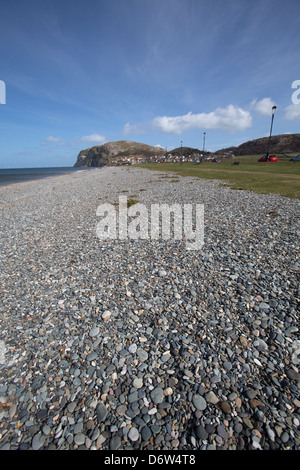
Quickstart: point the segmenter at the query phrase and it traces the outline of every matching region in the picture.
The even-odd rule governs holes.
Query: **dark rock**
[[[96,408],[96,412],[98,421],[99,423],[103,421],[104,421],[107,416],[108,412],[107,408],[105,407],[103,403],[99,403]]]

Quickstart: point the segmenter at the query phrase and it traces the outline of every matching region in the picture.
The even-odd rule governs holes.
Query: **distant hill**
[[[166,155],[166,150],[160,147],[156,147],[134,141],[120,140],[122,141],[109,142],[100,146],[96,146],[80,151],[78,155],[74,167],[99,167],[112,164],[120,157],[128,157],[139,156],[146,159],[151,156],[157,155]],[[268,141],[268,137],[261,138],[246,142],[236,147],[230,147],[219,150],[215,152],[216,155],[229,154],[238,156],[247,155],[258,155],[267,153]],[[300,134],[283,134],[271,137],[270,153],[278,154],[282,153],[285,154],[295,152],[300,153]],[[203,152],[197,148],[185,147],[180,147],[167,152],[167,154],[189,156],[195,154],[200,154]],[[205,156],[211,152],[205,151]]]
[[[198,149],[196,148],[186,147],[180,147],[167,152],[167,153],[175,156],[176,155],[180,156],[181,155],[187,157],[194,154],[199,154],[203,153]],[[205,152],[205,154],[209,153],[210,152]]]
[[[77,160],[74,167],[99,167],[110,164],[118,157],[138,156],[145,157],[156,155],[164,155],[166,151],[160,147],[156,147],[141,143],[125,140],[123,141],[109,142],[100,146],[96,146],[80,151],[78,155]]]
[[[236,147],[231,147],[223,149],[218,150],[215,154],[222,154],[230,152],[237,156],[248,155],[256,155],[263,154],[267,152],[268,144],[269,137],[265,137],[243,143]],[[300,134],[282,134],[282,135],[271,136],[270,153],[278,154],[283,153],[300,152]]]

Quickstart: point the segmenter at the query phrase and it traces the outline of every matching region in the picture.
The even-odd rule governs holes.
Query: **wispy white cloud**
[[[122,130],[122,134],[125,135],[137,134],[141,134],[145,133],[145,131],[140,124],[130,124],[128,121],[124,126]]]
[[[285,108],[285,119],[290,120],[295,120],[300,119],[300,104],[292,104]]]
[[[49,136],[47,139],[48,142],[51,142],[59,144],[63,143],[63,140],[59,137],[57,137]]]
[[[54,144],[58,146],[62,146],[66,144],[65,143],[64,140],[60,137],[56,137],[49,135],[46,140],[42,141],[41,144],[43,146],[48,146],[52,144]]]
[[[274,106],[276,106],[276,103],[270,98],[268,97],[261,100],[254,99],[251,103],[250,108],[254,109],[257,113],[264,116],[269,115],[271,115],[273,105]]]
[[[194,114],[191,112],[185,115],[172,117],[166,116],[160,116],[153,119],[152,123],[153,127],[165,133],[175,134],[179,134],[183,131],[194,129],[218,129],[233,133],[237,131],[240,131],[252,126],[252,117],[248,111],[230,104],[225,108],[217,108],[216,110],[209,113],[202,113]]]
[[[105,136],[100,134],[95,133],[93,134],[81,137],[79,141],[91,143],[100,144],[100,145],[104,143],[106,139]]]

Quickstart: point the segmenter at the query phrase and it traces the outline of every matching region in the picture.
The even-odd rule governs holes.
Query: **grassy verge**
[[[280,194],[287,197],[300,199],[300,162],[290,162],[288,157],[279,157],[279,162],[258,162],[259,156],[250,155],[246,156],[236,157],[230,160],[219,162],[221,163],[206,162],[201,164],[197,163],[187,162],[182,164],[176,163],[152,164],[142,164],[138,166],[156,171],[168,171],[183,176],[191,176],[213,180],[217,179],[227,183],[232,189],[248,190],[263,194],[270,193]],[[238,165],[233,164],[238,161]]]

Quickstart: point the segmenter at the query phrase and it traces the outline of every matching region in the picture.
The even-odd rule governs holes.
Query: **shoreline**
[[[235,191],[215,181],[172,175],[160,169],[156,171],[129,167],[106,167],[96,172],[79,172],[0,187],[1,226],[0,231],[2,267],[0,274],[0,341],[2,349],[0,368],[0,449],[21,450],[158,450],[171,451],[283,449],[299,450],[300,401],[299,336],[299,246],[300,220],[299,201],[272,194],[264,196],[246,191]],[[205,235],[204,246],[199,251],[186,251],[184,240],[99,240],[96,235],[97,207],[104,203],[116,204],[120,195],[134,198],[148,207],[153,203],[204,204]]]
[[[15,181],[7,183],[0,183],[0,190],[3,186],[5,188],[10,186],[12,185],[38,181],[45,180],[43,179],[55,178],[59,176],[63,176],[75,174],[80,173],[86,171],[85,169],[74,169],[74,167],[70,167],[70,171],[71,169],[74,171],[67,172],[60,174],[53,174],[49,176],[45,176],[48,174],[44,172],[44,176],[39,177],[35,178],[30,178],[26,180],[22,181]],[[25,168],[25,170],[43,170],[44,168]],[[56,169],[61,167],[53,167],[53,169]],[[100,167],[98,168],[94,167],[96,168],[90,168],[93,169],[100,169]],[[51,170],[51,166],[50,168],[46,168],[46,169]],[[86,170],[90,171],[90,169]]]

